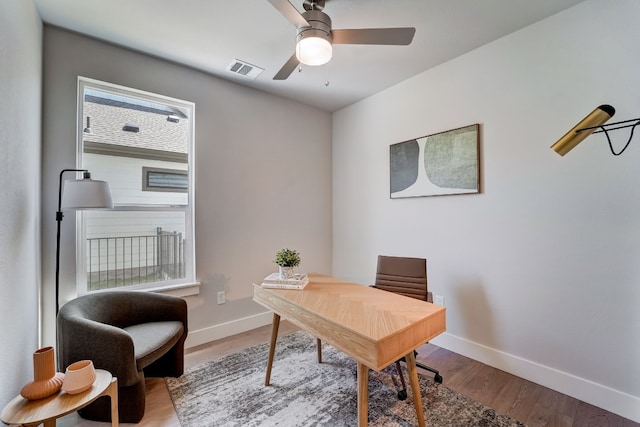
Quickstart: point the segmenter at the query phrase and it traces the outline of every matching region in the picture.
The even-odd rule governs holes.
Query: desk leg
[[[425,421],[422,403],[418,377],[414,352],[412,351],[405,356],[409,376],[412,390],[415,409],[419,427],[425,427]]]
[[[318,338],[317,341],[317,355],[318,363],[322,363],[322,343],[321,339]]]
[[[357,364],[357,395],[358,417],[358,427],[366,427],[368,424],[368,390],[369,368],[365,365],[359,362]]]
[[[272,328],[272,332],[270,346],[269,351],[267,368],[265,382],[265,386],[270,386],[270,379],[275,350],[275,346],[276,344],[279,326],[280,319],[280,315],[274,313],[273,317]]]

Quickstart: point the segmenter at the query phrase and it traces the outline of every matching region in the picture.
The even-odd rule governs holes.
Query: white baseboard
[[[185,342],[185,348],[187,349],[223,338],[248,331],[259,327],[271,324],[273,317],[273,313],[269,311],[228,322],[193,331],[190,330],[187,338]]]
[[[438,346],[541,385],[634,421],[640,423],[640,398],[611,388],[577,376],[548,367],[450,334],[445,333],[430,341],[430,342]]]

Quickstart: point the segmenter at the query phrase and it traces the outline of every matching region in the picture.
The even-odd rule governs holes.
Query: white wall
[[[252,282],[260,280],[276,268],[272,261],[277,250],[286,246],[297,248],[302,254],[302,268],[309,271],[331,271],[331,118],[328,113],[219,79],[207,74],[45,25],[44,35],[43,200],[43,217],[53,220],[43,222],[43,271],[52,272],[55,259],[55,221],[57,178],[59,170],[75,166],[76,104],[76,80],[78,75],[190,101],[196,104],[195,128],[196,256],[196,276],[202,283],[200,296],[188,298],[190,334],[187,345],[195,345],[271,321],[271,314],[252,301]],[[62,224],[61,304],[75,296],[74,215],[68,211]],[[46,273],[43,277],[45,309],[45,338],[53,339],[54,275]],[[216,293],[223,290],[227,292],[227,304],[216,305]]]
[[[640,422],[640,262],[640,135],[620,158],[611,155],[603,135],[593,135],[562,159],[548,147],[599,104],[610,103],[619,111],[612,121],[640,116],[638,41],[640,37],[640,3],[636,0],[590,0],[411,79],[334,114],[333,119],[333,274],[364,283],[373,283],[377,254],[427,257],[430,290],[445,297],[447,309],[447,333],[433,342]],[[482,194],[389,200],[389,144],[475,123],[481,125]],[[622,146],[629,130],[613,133],[616,147]]]
[[[0,6],[0,240],[0,349],[0,394],[0,407],[4,407],[20,390],[22,386],[33,379],[32,354],[39,346],[38,314],[40,274],[40,170],[41,150],[40,146],[42,25],[32,1],[16,0],[2,0]]]

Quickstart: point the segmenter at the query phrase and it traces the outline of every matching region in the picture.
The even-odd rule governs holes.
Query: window
[[[150,289],[182,287],[195,285],[195,251],[193,223],[194,192],[193,188],[194,104],[189,102],[85,78],[78,77],[78,163],[81,168],[90,170],[93,178],[109,182],[115,209],[104,211],[80,211],[78,217],[78,286],[81,294],[97,290],[119,288]]]
[[[176,192],[187,192],[188,188],[188,175],[185,171],[165,169],[158,169],[146,167],[143,167],[143,184],[142,191],[149,191]]]

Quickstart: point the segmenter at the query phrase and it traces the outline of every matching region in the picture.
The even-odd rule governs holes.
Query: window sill
[[[151,288],[145,289],[146,291],[176,296],[181,297],[185,297],[190,296],[199,295],[200,288],[201,284],[199,281],[194,283],[189,283],[173,285]]]

